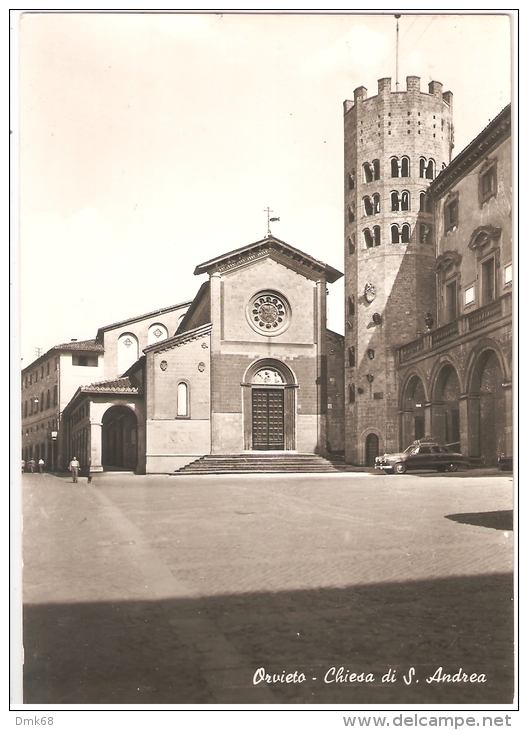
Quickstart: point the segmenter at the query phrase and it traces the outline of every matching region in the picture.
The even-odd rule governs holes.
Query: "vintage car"
[[[456,472],[460,466],[468,466],[468,461],[462,454],[450,451],[448,447],[435,441],[422,439],[414,442],[401,453],[386,454],[375,458],[375,468],[390,473],[404,474],[407,470],[429,470],[434,469],[440,472]]]

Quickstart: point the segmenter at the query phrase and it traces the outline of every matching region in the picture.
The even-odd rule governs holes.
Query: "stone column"
[[[103,472],[102,459],[102,422],[90,422],[90,457],[91,461],[90,472]]]

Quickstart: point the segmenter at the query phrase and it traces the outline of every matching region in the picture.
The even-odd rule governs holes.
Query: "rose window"
[[[280,328],[286,316],[285,308],[283,302],[276,296],[266,295],[268,296],[260,296],[255,299],[253,304],[252,311],[253,320],[258,326],[264,330],[272,330]]]

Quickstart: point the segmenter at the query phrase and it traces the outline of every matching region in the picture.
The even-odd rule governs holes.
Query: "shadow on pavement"
[[[465,513],[446,515],[446,518],[455,521],[459,523],[485,527],[496,529],[502,531],[513,531],[513,510],[503,510],[501,511],[494,511],[474,513]]]
[[[222,704],[236,679],[237,702],[298,704],[324,703],[385,704],[428,703],[432,704],[511,703],[513,699],[513,583],[511,574],[490,575],[300,591],[212,596],[196,599],[32,605],[24,606],[24,703]],[[254,672],[261,666],[269,673],[304,672],[308,680],[301,683],[253,684]],[[375,682],[324,682],[324,675],[333,667],[350,672],[372,673]],[[426,682],[441,667],[441,672],[485,675],[485,682]],[[380,681],[389,668],[395,670],[396,682]],[[407,685],[402,678],[414,666],[416,680]],[[209,627],[208,645],[199,634],[202,626]]]

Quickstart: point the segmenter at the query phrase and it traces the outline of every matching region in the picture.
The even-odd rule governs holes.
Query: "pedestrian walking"
[[[21,462],[21,466],[22,474],[23,474],[25,470],[25,466],[26,464],[24,459],[22,459]]]
[[[40,458],[38,463],[40,475],[41,474],[45,471],[44,470],[45,463],[44,460],[42,458]]]
[[[34,460],[35,459],[30,459],[28,463],[28,466],[31,473],[34,473],[36,464]]]
[[[80,464],[76,456],[74,456],[70,463],[68,467],[72,474],[72,478],[74,484],[78,482],[78,477],[80,468]]]

